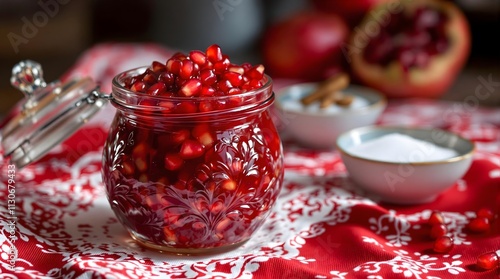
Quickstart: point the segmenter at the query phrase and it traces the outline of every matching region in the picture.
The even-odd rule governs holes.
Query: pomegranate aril
[[[482,217],[486,218],[491,221],[493,220],[494,216],[494,214],[492,210],[488,208],[482,208],[478,210],[476,214],[477,214],[477,217]]]
[[[189,56],[191,60],[192,61],[200,66],[201,66],[205,65],[207,61],[207,57],[206,56],[203,52],[198,50],[194,50],[189,53]]]
[[[476,263],[479,268],[486,270],[490,270],[495,268],[499,266],[500,264],[500,257],[494,252],[489,252],[491,253],[486,253],[479,256]]]
[[[176,53],[172,55],[172,58],[174,58],[181,61],[185,60],[187,57],[184,53],[180,52],[176,52]]]
[[[248,70],[245,74],[245,75],[251,79],[261,80],[264,76],[264,72],[265,68],[262,64],[254,66]]]
[[[200,92],[202,87],[201,81],[198,79],[190,79],[192,80],[188,80],[182,87],[180,91],[184,97],[185,96],[188,97],[195,96],[199,95]]]
[[[148,162],[147,162],[145,157],[140,157],[135,159],[135,165],[139,171],[144,172],[148,169]]]
[[[200,71],[199,76],[200,81],[205,85],[209,86],[212,85],[217,82],[217,77],[212,69],[204,69]]]
[[[487,231],[491,228],[490,227],[489,219],[484,217],[476,217],[469,221],[467,227],[471,232],[478,233],[482,233]]]
[[[168,114],[172,113],[173,112],[175,108],[175,104],[173,102],[167,101],[160,101],[157,106],[161,108],[163,113]]]
[[[182,63],[182,66],[179,72],[179,76],[183,79],[187,80],[188,79],[194,74],[194,64],[192,61],[188,60],[184,60]]]
[[[146,89],[146,85],[145,83],[141,81],[138,81],[131,85],[131,87],[130,90],[134,92],[139,92],[144,93]]]
[[[205,86],[203,85],[201,89],[200,94],[202,96],[211,97],[209,96],[214,96],[215,94],[215,89],[209,86]]]
[[[223,58],[223,54],[221,49],[218,45],[214,44],[214,45],[209,46],[206,51],[206,55],[209,61],[213,63],[215,63],[221,61]]]
[[[130,162],[123,162],[122,165],[122,171],[126,176],[133,175],[135,171],[135,169],[134,165]]]
[[[216,107],[215,106],[211,101],[201,101],[199,105],[198,110],[201,112],[207,112],[214,111]]]
[[[234,191],[236,188],[236,182],[230,179],[226,180],[222,183],[222,188],[225,190],[230,191]]]
[[[243,78],[242,75],[234,72],[226,72],[222,75],[225,80],[229,81],[229,82],[232,86],[233,87],[237,87],[241,86],[243,82]]]
[[[237,88],[230,88],[228,91],[228,95],[236,95],[242,93],[241,89]],[[241,100],[239,100],[238,102],[239,104]]]
[[[177,154],[167,154],[165,157],[164,161],[165,167],[168,170],[173,171],[177,170],[181,168],[184,162],[184,160]]]
[[[157,75],[151,72],[152,73],[148,73],[144,76],[143,81],[144,82],[148,84],[153,84],[158,81],[156,80],[158,79]]]
[[[166,86],[163,82],[159,82],[154,84],[147,89],[146,94],[154,96],[159,95],[166,92]]]
[[[444,218],[441,212],[437,211],[433,211],[429,217],[427,221],[428,224],[431,225],[441,224],[445,224]]]
[[[158,77],[158,81],[163,82],[166,86],[170,86],[174,84],[175,78],[173,74],[174,73],[166,72],[161,72]]]
[[[451,237],[447,236],[443,236],[435,240],[433,250],[438,253],[447,253],[451,251],[454,245],[453,240]]]
[[[180,73],[182,66],[182,61],[174,58],[172,58],[168,60],[166,64],[167,70],[175,75],[177,75]]]
[[[174,144],[179,144],[183,142],[189,138],[190,136],[190,131],[186,129],[181,129],[183,130],[178,130],[171,133],[171,139]]]
[[[232,84],[228,80],[222,79],[224,80],[220,80],[218,84],[218,89],[224,93],[228,93],[231,88],[233,88]]]
[[[198,112],[198,106],[194,103],[190,101],[184,101],[177,104],[174,110],[175,113],[183,114],[187,114],[194,113]]]
[[[162,72],[166,71],[166,65],[162,63],[157,61],[153,61],[152,63],[152,67],[151,67],[153,71],[154,72],[158,74]]]
[[[419,29],[420,30],[431,28],[436,26],[440,24],[441,20],[440,13],[427,7],[419,7],[415,12],[414,16],[414,20],[415,28]]]
[[[180,156],[184,159],[191,159],[199,157],[203,155],[204,153],[204,147],[200,142],[193,140],[185,140],[181,147],[180,153]]]
[[[443,224],[436,224],[432,226],[431,230],[430,235],[432,239],[437,239],[441,237],[446,235],[448,231],[446,226]]]
[[[230,65],[229,69],[228,67],[228,72],[232,72],[237,73],[241,75],[244,75],[245,73],[245,69],[241,66],[234,65]]]
[[[215,136],[212,135],[211,130],[209,126],[205,124],[199,124],[192,129],[192,133],[193,137],[197,139],[203,146],[208,147],[212,146],[215,141]]]
[[[215,73],[220,74],[222,74],[227,71],[228,68],[230,64],[230,60],[228,58],[224,58],[224,59],[215,63],[214,64],[213,66]]]

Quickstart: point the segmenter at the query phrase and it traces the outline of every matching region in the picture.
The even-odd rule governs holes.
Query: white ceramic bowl
[[[337,147],[351,179],[361,188],[378,196],[383,201],[399,204],[415,204],[431,202],[441,193],[449,188],[466,173],[470,166],[475,148],[472,142],[457,135],[449,132],[437,129],[393,127],[383,127],[371,126],[351,130],[339,136],[337,140]],[[368,155],[358,156],[352,154],[354,147],[366,142],[393,133],[407,135],[415,139],[424,140],[440,147],[448,148],[456,151],[457,155],[446,159],[430,161],[422,161],[411,163],[386,162],[381,160],[367,159]],[[434,151],[416,149],[406,154],[401,154],[402,158],[420,157]],[[387,146],[388,150],[395,147]]]
[[[300,103],[300,99],[309,94],[317,87],[318,83],[302,83],[289,86],[277,91],[277,96],[275,106],[280,114],[284,128],[292,137],[305,146],[313,148],[334,148],[337,136],[344,132],[355,128],[374,124],[386,106],[386,99],[382,95],[375,91],[365,87],[351,85],[342,91],[345,95],[351,95],[355,97],[354,101],[350,106],[345,108],[335,105],[333,105],[326,109],[321,110],[318,102],[305,106]]]

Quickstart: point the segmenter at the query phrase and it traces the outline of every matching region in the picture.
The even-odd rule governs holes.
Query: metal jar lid
[[[10,157],[11,164],[15,164],[17,168],[21,168],[39,159],[55,146],[65,140],[75,132],[105,105],[110,96],[100,93],[97,84],[89,78],[76,79],[66,82],[55,81],[48,84],[44,81],[42,68],[38,63],[28,60],[19,63],[14,66],[12,71],[11,84],[22,92],[26,96],[11,111],[12,118],[0,129],[1,143],[4,150],[4,157]]]

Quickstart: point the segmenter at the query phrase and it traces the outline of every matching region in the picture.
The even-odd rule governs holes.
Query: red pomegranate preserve
[[[205,51],[192,51],[188,54],[175,54],[165,63],[155,62],[149,67],[130,70],[116,76],[113,81],[112,103],[117,109],[104,150],[103,163],[103,178],[111,207],[120,221],[140,244],[154,249],[183,254],[194,254],[224,251],[245,242],[263,224],[280,192],[283,176],[283,162],[281,141],[268,111],[274,100],[272,81],[264,72],[263,65],[233,64],[217,45],[212,45]]]

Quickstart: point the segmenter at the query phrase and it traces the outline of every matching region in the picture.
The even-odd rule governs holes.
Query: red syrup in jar
[[[281,141],[267,109],[274,101],[271,79],[263,73],[263,66],[233,65],[216,45],[209,47],[206,52],[194,51],[188,55],[176,54],[164,64],[155,61],[149,68],[131,70],[117,76],[113,82],[113,104],[117,109],[104,150],[103,161],[103,178],[111,207],[121,222],[139,243],[155,249],[177,253],[202,253],[229,249],[246,241],[263,224],[280,192],[283,176],[283,162]]]

